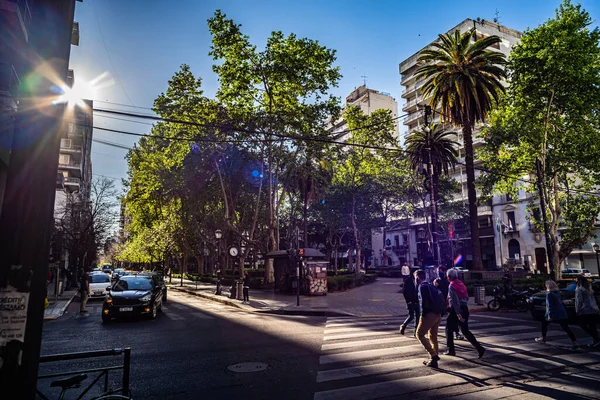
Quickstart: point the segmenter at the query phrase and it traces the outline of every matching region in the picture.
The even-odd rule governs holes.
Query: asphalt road
[[[100,310],[102,300],[92,300],[88,305],[89,314],[78,314],[79,303],[74,301],[63,317],[44,325],[42,354],[50,354],[132,347],[131,374],[131,390],[134,399],[212,399],[247,398],[310,399],[313,395],[325,317],[280,316],[241,312],[231,307],[171,291],[163,313],[154,320],[116,321],[107,325],[101,323]],[[46,364],[42,364],[40,374],[68,369],[73,370],[97,367],[122,362],[122,357],[109,360],[102,359]],[[232,364],[254,362],[267,364],[268,368],[264,371],[248,373],[232,372],[226,368]],[[53,398],[57,397],[59,391],[47,387],[48,379],[37,385],[46,393],[54,393]],[[118,387],[119,371],[110,372],[112,382]]]
[[[585,348],[577,352],[569,350],[569,340],[559,327],[551,325],[548,344],[537,344],[532,340],[540,334],[540,324],[526,312],[473,313],[470,325],[474,333],[487,349],[485,357],[479,361],[468,341],[456,341],[457,357],[442,356],[438,370],[422,366],[427,354],[412,335],[412,327],[408,328],[405,336],[400,336],[397,330],[402,318],[397,316],[372,318],[287,316],[250,313],[171,290],[164,313],[155,320],[122,321],[104,325],[100,321],[100,301],[94,301],[89,305],[90,315],[77,314],[79,303],[73,303],[65,316],[45,324],[42,354],[50,354],[105,349],[128,346],[132,348],[132,394],[134,399],[357,399],[452,398],[456,400],[487,399],[595,399],[600,398],[600,350]],[[110,360],[89,360],[42,366],[41,373],[106,366]],[[267,370],[249,373],[231,372],[227,367],[244,361],[268,364]],[[573,328],[583,346],[591,341],[578,327]],[[48,388],[46,381],[38,386],[55,398],[58,392]],[[111,372],[111,382],[118,386],[119,372]],[[445,350],[443,332],[440,332],[440,353]]]

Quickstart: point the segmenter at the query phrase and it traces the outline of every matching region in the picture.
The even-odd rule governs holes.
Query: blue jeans
[[[415,320],[415,325],[414,323],[415,329],[416,329],[419,323],[420,317],[420,308],[418,303],[408,303],[407,305],[409,314],[407,318],[405,320],[402,325],[407,326],[411,321]]]

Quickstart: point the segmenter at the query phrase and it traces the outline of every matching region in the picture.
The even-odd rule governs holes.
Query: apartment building
[[[370,115],[373,111],[381,109],[390,110],[394,119],[394,135],[395,140],[399,145],[399,138],[398,107],[397,101],[388,93],[375,90],[362,85],[351,92],[346,98],[346,107],[353,106],[359,106],[365,115]],[[342,132],[348,129],[347,123],[340,117],[335,123],[331,121],[326,122],[330,125],[333,132]]]
[[[502,212],[501,218],[508,225],[510,218],[524,217],[521,212],[516,212],[502,200],[499,195],[494,200],[478,207],[483,266],[490,269],[500,265],[502,257],[507,258],[516,254],[521,257],[526,254],[514,244],[524,239],[511,237],[515,232],[511,231],[501,245],[495,229],[496,214]],[[382,253],[382,263],[403,263],[416,264],[427,258],[431,259],[425,235],[426,220],[423,215],[418,215],[407,223],[390,225],[385,240],[379,238],[378,243],[381,249],[376,249],[375,253]],[[422,128],[424,123],[423,106],[428,103],[428,99],[424,97],[421,90],[424,80],[415,78],[415,72],[423,63],[417,61],[421,51],[431,46],[431,43],[426,46],[400,63],[401,83],[404,89],[401,95],[405,102],[401,111],[410,114],[403,119],[404,137],[410,135],[414,130]],[[462,255],[464,265],[469,266],[473,260],[470,242],[469,225],[455,220],[443,229],[447,233],[439,240],[443,263],[449,263],[455,256]],[[447,32],[452,33],[457,30],[464,32],[474,28],[476,32],[476,38],[494,35],[501,37],[501,42],[492,49],[508,55],[514,45],[518,43],[522,35],[517,31],[490,21],[479,19],[466,19]],[[467,202],[466,173],[464,166],[459,165],[453,172],[453,178],[461,183],[461,193],[456,200]],[[454,125],[445,128],[456,132],[455,140],[459,143],[460,161],[464,162],[464,148],[462,134]],[[474,147],[482,146],[483,140],[477,136],[479,129],[474,130]],[[441,123],[440,115],[434,112],[432,118],[434,123]],[[518,225],[516,219],[512,225],[515,230]],[[511,243],[511,254],[507,243]],[[495,205],[501,207],[495,211]],[[499,254],[504,249],[503,256]]]

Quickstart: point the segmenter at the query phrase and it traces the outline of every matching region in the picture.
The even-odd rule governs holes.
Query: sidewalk
[[[182,287],[179,280],[173,280],[170,289],[184,292],[239,308],[247,311],[294,315],[338,316],[379,317],[392,317],[406,314],[406,305],[399,286],[401,278],[379,278],[376,282],[342,292],[334,292],[324,296],[300,296],[300,303],[298,307],[296,295],[276,293],[271,289],[262,290],[258,289],[250,289],[249,295],[250,299],[250,305],[243,304],[240,300],[230,299],[229,287],[224,287],[221,296],[215,295],[216,285],[207,283],[184,280]],[[484,305],[475,305],[474,298],[470,298],[469,309],[473,312],[487,311],[487,302],[493,297],[487,296]]]
[[[62,292],[55,301],[54,285],[53,281],[48,287],[48,294],[49,306],[45,309],[44,316],[44,320],[53,320],[58,318],[63,315],[65,311],[68,307],[78,292],[77,288],[72,288],[68,290]]]

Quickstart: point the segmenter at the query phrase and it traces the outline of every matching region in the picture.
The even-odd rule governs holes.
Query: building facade
[[[395,142],[399,144],[398,103],[389,93],[383,92],[368,88],[364,84],[349,94],[346,98],[346,107],[353,106],[358,106],[362,110],[364,114],[369,115],[376,110],[383,109],[391,111],[392,117],[394,120],[394,134]],[[346,131],[348,128],[346,121],[340,118],[336,122],[328,121],[331,131],[335,133]]]

